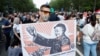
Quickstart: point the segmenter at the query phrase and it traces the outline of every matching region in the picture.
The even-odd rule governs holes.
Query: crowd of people
[[[43,5],[41,6],[39,11],[35,13],[36,12],[22,12],[24,13],[19,12],[11,14],[7,13],[0,13],[0,42],[4,41],[4,38],[6,43],[5,46],[5,50],[8,51],[8,56],[22,56],[21,41],[19,26],[21,24],[34,23],[45,22],[56,21],[71,20],[76,20],[77,26],[76,24],[77,28],[76,27],[77,31],[77,40],[78,38],[77,43],[79,45],[81,45],[81,37],[82,39],[83,43],[82,47],[83,45],[84,51],[83,49],[84,53],[84,56],[88,56],[90,55],[90,51],[91,51],[91,55],[93,56],[97,56],[96,48],[100,49],[99,41],[100,40],[96,41],[91,40],[91,37],[90,37],[95,30],[94,28],[96,28],[100,23],[100,10],[99,10],[95,12],[88,11],[87,13],[87,11],[83,12],[64,12],[60,11],[62,12],[52,11],[50,10],[50,6],[48,5]]]

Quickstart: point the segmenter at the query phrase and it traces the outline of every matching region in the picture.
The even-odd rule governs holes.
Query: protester
[[[33,23],[33,22],[30,15],[28,14],[27,14],[25,19],[23,23],[25,24],[26,23]]]
[[[60,20],[60,21],[65,20],[64,13],[63,12],[59,12],[58,16]]]
[[[5,13],[3,14],[3,18],[1,22],[2,22],[2,26],[4,33],[6,37],[6,41],[7,39],[6,44],[6,50],[8,50],[8,46],[9,48],[11,38],[10,35],[12,24],[11,25],[8,19],[8,15],[9,14]]]
[[[48,22],[48,20],[50,16],[50,6],[48,5],[42,5],[40,8],[39,12],[40,18],[39,17],[39,22]]]
[[[79,32],[78,33],[78,37],[77,35],[78,39],[77,44],[80,45],[81,45],[81,37],[80,37],[82,34],[80,32],[86,23],[86,21],[83,17],[83,14],[79,14],[79,17],[77,21],[77,27]]]
[[[0,14],[0,43],[5,42],[6,42],[6,38],[3,31],[2,26],[2,14]]]
[[[99,9],[95,11],[96,16],[98,24],[100,25],[100,9]],[[97,50],[100,50],[100,40],[97,46]],[[100,27],[100,26],[99,25],[99,27]]]
[[[10,46],[9,47],[8,52],[8,56],[17,56],[21,55],[22,56],[21,41],[20,34],[20,28],[19,24],[21,23],[19,17],[16,15],[14,19],[14,20],[13,24],[14,23],[13,27],[14,37],[12,41]]]
[[[14,42],[12,42],[8,49],[8,56],[22,56],[22,50],[18,43],[17,44],[14,40]]]
[[[96,48],[97,46],[98,41],[93,41],[91,38],[92,35],[95,30],[96,27],[97,29],[98,24],[96,22],[96,16],[94,15],[92,15],[90,19],[90,23],[85,25],[82,30],[83,36],[83,44],[84,52],[84,56],[90,56],[90,52],[91,52],[91,56],[97,56]]]

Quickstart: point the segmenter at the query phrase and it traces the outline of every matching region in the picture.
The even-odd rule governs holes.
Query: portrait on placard
[[[75,56],[76,42],[76,35],[75,37],[76,33],[76,29],[75,25],[76,27],[76,22],[73,20],[69,20],[67,21],[62,21],[50,22],[38,23],[22,24],[20,26],[21,39],[23,54],[25,56],[50,56],[57,55],[64,56],[68,55]]]

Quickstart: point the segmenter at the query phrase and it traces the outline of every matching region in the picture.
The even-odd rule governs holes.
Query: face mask
[[[49,16],[44,16],[42,17],[43,21],[48,21]]]

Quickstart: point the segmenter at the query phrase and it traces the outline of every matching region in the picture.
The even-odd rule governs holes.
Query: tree
[[[5,8],[7,8],[8,1],[4,0],[0,0],[0,10],[1,12],[5,10]]]
[[[51,0],[50,5],[51,7],[55,8],[55,9],[60,11],[62,7],[64,10],[68,9],[70,4],[69,5],[69,1],[65,0]]]
[[[14,10],[22,12],[27,12],[32,10],[36,10],[35,3],[34,5],[32,0],[0,0],[0,11],[2,11],[2,12],[6,10],[10,11]]]
[[[30,11],[35,8],[35,5],[33,4],[32,0],[12,0],[13,3],[12,3],[15,10],[23,12],[25,11],[27,11],[25,12]]]
[[[65,12],[67,9],[67,11],[72,10],[74,9],[75,11],[75,9],[79,11],[90,10],[92,10],[93,12],[94,8],[98,9],[96,8],[100,8],[100,0],[55,0],[51,0],[50,4],[51,6],[52,7],[56,9],[57,10],[61,10],[59,9],[64,8]],[[96,5],[95,6],[95,1],[96,1]]]

